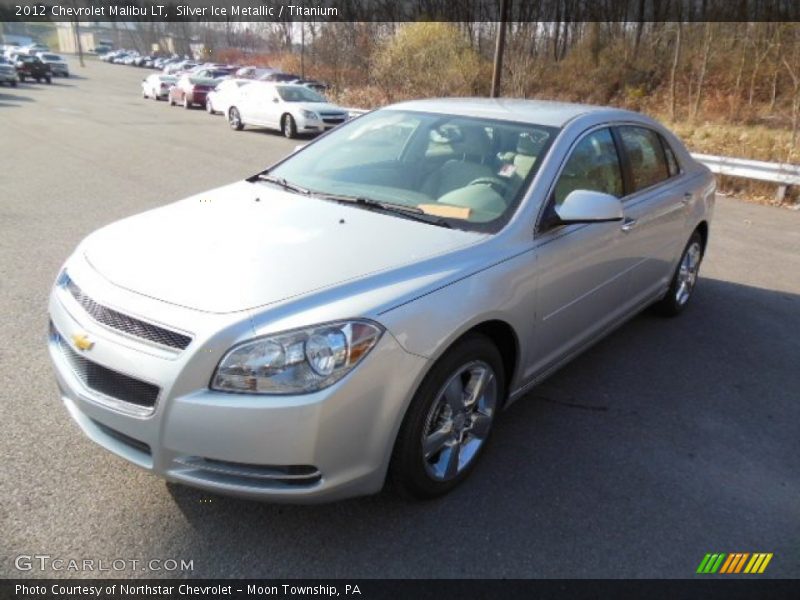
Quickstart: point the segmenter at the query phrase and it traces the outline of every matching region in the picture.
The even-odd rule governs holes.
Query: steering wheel
[[[479,185],[486,185],[490,187],[501,196],[505,197],[505,195],[509,189],[509,182],[498,177],[490,176],[483,176],[475,179],[468,184],[468,186]]]

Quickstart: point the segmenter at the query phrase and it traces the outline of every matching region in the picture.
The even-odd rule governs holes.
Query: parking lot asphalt
[[[140,98],[139,81],[151,71],[90,61],[84,70],[71,61],[76,78],[0,89],[0,489],[0,576],[251,577],[691,577],[706,552],[774,552],[765,576],[800,578],[800,213],[719,198],[706,260],[692,307],[676,320],[642,314],[571,363],[502,414],[484,458],[469,481],[445,499],[411,504],[388,493],[324,506],[278,506],[217,497],[165,483],[94,445],[79,432],[60,403],[45,347],[47,293],[60,266],[81,238],[104,223],[248,176],[291,150],[296,143],[264,131],[232,132],[221,118]],[[125,570],[115,572],[17,571],[14,557],[39,554],[75,560],[192,559],[193,572]]]

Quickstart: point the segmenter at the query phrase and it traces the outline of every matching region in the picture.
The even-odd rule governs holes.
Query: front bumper
[[[382,487],[395,436],[414,390],[428,361],[405,351],[388,331],[372,351],[347,377],[323,391],[299,396],[255,396],[214,392],[207,387],[216,363],[233,342],[219,335],[225,316],[188,311],[122,290],[97,276],[89,266],[74,271],[70,265],[70,274],[89,297],[113,308],[135,306],[139,315],[156,314],[195,336],[183,351],[172,352],[110,329],[91,318],[66,290],[57,286],[51,295],[49,308],[52,328],[63,340],[60,344],[52,334],[48,346],[63,402],[74,420],[89,438],[123,458],[166,479],[219,493],[273,501],[320,502],[377,492]],[[77,353],[96,364],[157,385],[161,389],[151,414],[136,414],[90,387],[74,368],[60,345],[83,333],[95,341],[93,348]]]
[[[324,132],[344,123],[348,119],[340,120],[327,119],[331,122],[326,122],[326,120],[320,119],[310,119],[302,117],[296,120],[299,133],[300,132],[308,133],[313,132]]]

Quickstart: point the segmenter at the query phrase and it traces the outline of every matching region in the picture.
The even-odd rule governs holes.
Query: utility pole
[[[80,67],[85,67],[81,38],[80,29],[80,22],[77,18],[74,23],[75,27],[76,48],[78,53]]]
[[[300,24],[301,28],[301,78],[305,79],[305,67],[304,63],[305,53],[305,22],[301,20]]]
[[[502,61],[505,43],[505,32],[506,26],[508,5],[511,0],[500,0],[500,21],[498,24],[498,28],[494,58],[493,75],[490,95],[493,99],[500,95],[500,86],[502,66]]]

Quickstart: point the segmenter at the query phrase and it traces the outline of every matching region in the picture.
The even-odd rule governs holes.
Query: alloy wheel
[[[688,247],[681,260],[678,273],[677,288],[675,294],[675,300],[680,305],[684,305],[689,300],[697,279],[700,262],[702,254],[702,250],[698,242],[694,242]]]
[[[433,479],[439,481],[451,481],[471,464],[488,437],[497,405],[498,391],[496,376],[491,366],[482,361],[475,361],[464,365],[456,371],[441,390],[432,405],[426,418],[422,439],[422,454],[426,472]]]

